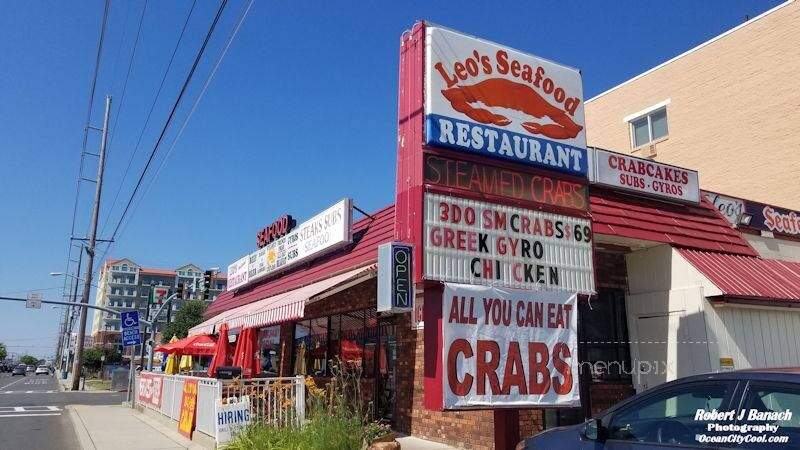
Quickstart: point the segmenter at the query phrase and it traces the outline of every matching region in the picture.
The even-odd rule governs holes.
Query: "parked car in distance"
[[[558,448],[571,449],[618,450],[741,448],[770,449],[785,448],[800,449],[800,368],[777,368],[773,369],[752,369],[691,376],[663,384],[624,400],[581,424],[550,429],[520,442],[516,450],[533,450]],[[789,442],[702,443],[703,436],[713,436],[715,431],[709,431],[708,426],[715,423],[722,425],[777,425],[776,431],[758,432],[733,432],[721,429],[717,435],[748,435],[765,438],[786,437]],[[753,419],[752,410],[776,414],[769,418]],[[712,414],[735,411],[729,418],[722,418]],[[714,412],[707,416],[697,416],[699,410]],[[741,410],[746,410],[744,417],[738,417]],[[778,415],[790,411],[789,417]]]
[[[34,372],[36,368],[36,367],[32,365],[28,365],[27,368],[27,372]]]
[[[25,376],[26,374],[26,367],[22,366],[16,366],[12,371],[12,376],[20,375]]]
[[[45,366],[38,366],[35,371],[35,375],[49,375],[49,371],[47,367]]]

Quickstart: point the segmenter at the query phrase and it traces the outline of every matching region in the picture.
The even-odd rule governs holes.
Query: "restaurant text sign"
[[[513,406],[580,406],[577,343],[577,293],[535,291],[446,283],[443,295],[442,324],[444,409],[453,409]]]
[[[617,153],[596,149],[594,155],[595,172],[593,182],[640,193],[655,196],[696,203],[700,203],[700,196],[698,172]]]
[[[427,279],[462,283],[503,286],[516,288],[553,290],[588,293],[594,292],[594,282],[592,252],[592,234],[589,220],[585,219],[435,194],[425,193],[425,233],[424,272]]]
[[[494,165],[444,157],[432,154],[424,154],[424,182],[450,188],[459,189],[478,194],[494,196],[514,200],[520,200],[585,211],[588,207],[588,190],[586,184],[554,177],[540,173],[511,169]]]
[[[577,70],[503,46],[439,27],[428,26],[426,30],[425,106],[426,122],[426,144],[497,158],[585,177],[588,171],[581,74]]]
[[[291,266],[312,257],[337,249],[346,244],[352,242],[351,226],[352,222],[352,204],[350,198],[346,198],[301,224],[287,234],[233,263],[228,266],[228,290],[233,290],[253,282],[265,276]]]

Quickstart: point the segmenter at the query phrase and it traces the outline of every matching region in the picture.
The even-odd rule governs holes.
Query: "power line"
[[[183,97],[190,83],[202,57],[224,9],[228,0],[222,0],[215,17],[195,58],[187,77],[183,83],[178,96],[175,101],[164,125],[144,167],[122,214],[113,232],[110,240],[114,240],[125,217],[136,195],[162,141],[171,123]]]
[[[253,3],[253,0],[249,0],[243,8],[236,25],[229,36],[225,46],[219,55],[199,94],[196,98],[188,114],[184,119],[180,128],[154,175],[147,187],[132,210],[132,215],[141,203],[153,185],[185,129],[188,123],[208,88],[220,65],[248,14]],[[123,233],[125,228],[122,228]],[[129,223],[128,221],[125,226]]]
[[[101,229],[101,236],[111,217],[117,201],[136,154],[142,141],[144,134],[161,93],[167,77],[172,66],[175,56],[184,36],[186,29],[196,5],[197,0],[194,0],[189,10],[176,43],[169,60],[152,103],[143,126],[140,132],[135,146],[132,152],[113,200],[105,221]]]

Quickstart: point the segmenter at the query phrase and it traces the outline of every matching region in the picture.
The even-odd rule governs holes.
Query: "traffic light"
[[[201,288],[202,294],[202,299],[207,301],[210,296],[210,293],[213,274],[214,276],[214,271],[208,270],[204,272],[203,280]]]
[[[176,298],[180,299],[184,299],[185,290],[185,286],[184,283],[180,282],[177,284],[176,293]]]

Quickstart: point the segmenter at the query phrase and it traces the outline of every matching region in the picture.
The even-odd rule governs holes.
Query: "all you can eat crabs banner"
[[[577,70],[500,45],[435,26],[428,26],[426,30],[425,63],[425,90],[426,144],[512,161],[583,177],[587,176],[588,168],[581,73]]]
[[[524,290],[450,283],[445,283],[442,314],[444,385],[444,409],[539,406],[580,406],[578,380],[577,341],[577,293]]]

